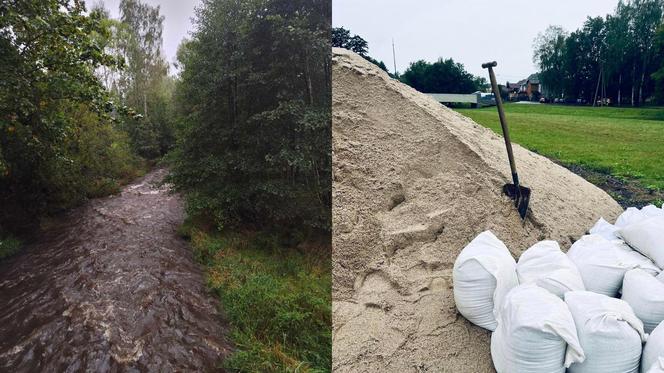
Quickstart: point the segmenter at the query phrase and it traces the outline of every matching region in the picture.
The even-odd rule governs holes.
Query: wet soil
[[[215,371],[229,350],[224,324],[211,297],[206,292],[201,270],[196,264],[187,243],[175,234],[183,218],[183,203],[178,195],[169,193],[168,185],[158,185],[168,171],[158,168],[122,190],[119,195],[94,200],[70,212],[49,227],[20,255],[0,264],[0,371],[25,372],[128,372]]]
[[[616,177],[612,175],[596,171],[577,165],[568,165],[554,159],[551,160],[566,168],[602,189],[614,198],[623,208],[634,207],[642,208],[647,205],[652,204],[660,205],[664,199],[664,190],[657,190],[646,188],[637,180],[633,180]]]

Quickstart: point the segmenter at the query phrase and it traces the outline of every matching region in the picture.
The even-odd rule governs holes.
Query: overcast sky
[[[451,58],[465,65],[466,70],[476,75],[487,77],[480,65],[485,62],[495,60],[499,63],[496,69],[498,82],[517,81],[536,71],[532,61],[532,47],[534,38],[550,24],[560,25],[568,31],[573,31],[580,27],[588,16],[603,16],[613,12],[619,0],[563,0],[549,1],[527,0],[333,0],[333,23],[335,27],[343,26],[369,42],[369,55],[384,62],[393,71],[392,37],[395,43],[397,70],[402,73],[410,62],[422,59],[433,62],[440,57]]]
[[[188,36],[189,32],[193,31],[192,19],[194,16],[194,8],[200,4],[200,0],[143,0],[144,2],[154,6],[159,4],[161,13],[165,18],[164,22],[163,39],[164,43],[163,48],[163,53],[168,61],[172,64],[175,60],[178,45],[183,38]],[[119,6],[120,0],[103,0],[106,9],[110,10],[113,18],[119,18]],[[92,7],[99,0],[87,0],[88,7]]]

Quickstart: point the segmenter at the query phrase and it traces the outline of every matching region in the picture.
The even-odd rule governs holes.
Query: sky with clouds
[[[548,25],[559,25],[568,31],[573,31],[580,27],[588,16],[606,16],[614,11],[619,0],[567,0],[545,1],[522,0],[333,0],[333,27],[343,26],[369,42],[369,55],[385,62],[389,69],[393,71],[392,38],[395,44],[397,70],[403,72],[411,62],[421,59],[433,62],[440,57],[451,58],[465,65],[466,70],[476,75],[485,76],[486,72],[480,67],[483,62],[495,60],[499,63],[496,71],[499,82],[516,81],[537,71],[532,61],[533,41],[539,32],[544,31]]]

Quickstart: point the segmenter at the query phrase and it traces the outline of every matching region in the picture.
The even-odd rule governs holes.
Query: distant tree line
[[[358,35],[351,35],[350,31],[342,27],[332,28],[332,47],[344,48],[352,51],[358,54],[367,60],[373,63],[392,76],[397,73],[389,73],[387,67],[383,61],[376,60],[368,54],[368,42]]]
[[[174,154],[171,180],[178,189],[186,194],[189,213],[193,216],[206,218],[218,227],[279,228],[282,232],[329,231],[331,222],[331,152],[330,11],[329,0],[254,0],[246,1],[206,0],[198,10],[195,23],[197,28],[191,39],[181,44],[177,55],[180,75],[175,94],[178,118],[178,143]]]
[[[486,79],[474,76],[466,71],[463,65],[450,59],[440,59],[433,63],[422,60],[411,63],[403,74],[396,76],[396,72],[389,75],[396,78],[422,92],[429,93],[470,93],[485,89],[487,85]],[[389,73],[385,63],[369,56],[368,42],[359,35],[352,35],[350,31],[342,27],[332,29],[332,46],[344,48],[353,51],[382,69]]]
[[[610,98],[614,103],[638,106],[653,98],[660,102],[664,102],[664,28],[662,22],[664,0],[632,0],[619,2],[614,13],[603,17],[588,17],[583,26],[570,34],[558,26],[549,26],[546,31],[538,35],[534,43],[534,61],[539,68],[540,79],[548,97],[579,99],[592,102],[601,97]]]
[[[464,67],[461,63],[454,62],[452,58],[446,59],[440,58],[437,62],[431,63],[421,60],[411,63],[406,71],[400,76],[400,80],[421,92],[428,93],[472,93],[478,91],[483,91],[487,86],[486,78],[481,77],[477,77],[466,71]]]

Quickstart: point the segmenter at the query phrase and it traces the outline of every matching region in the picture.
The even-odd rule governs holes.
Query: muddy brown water
[[[181,198],[159,184],[168,171],[158,169],[124,188],[119,195],[94,200],[72,211],[46,230],[18,256],[0,265],[0,371],[25,372],[130,372],[215,371],[228,351],[228,344],[223,338],[225,328],[213,300],[206,292],[201,270],[194,261],[187,243],[175,235],[184,214]]]

